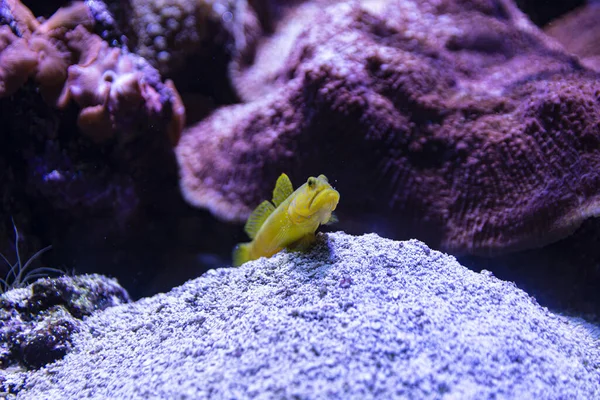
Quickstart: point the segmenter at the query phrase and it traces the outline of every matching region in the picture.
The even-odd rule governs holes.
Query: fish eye
[[[309,187],[312,188],[315,186],[316,182],[315,178],[311,177],[310,177],[307,182]]]

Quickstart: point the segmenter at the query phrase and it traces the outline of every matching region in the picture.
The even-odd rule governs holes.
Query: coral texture
[[[504,0],[454,1],[383,0],[359,2],[309,2],[287,7],[272,36],[262,38],[256,51],[254,64],[241,67],[233,80],[245,103],[221,108],[185,132],[177,149],[183,194],[192,205],[207,208],[221,218],[242,222],[265,195],[279,174],[286,171],[294,181],[324,172],[341,193],[338,227],[352,232],[373,231],[396,238],[416,237],[455,253],[490,254],[540,246],[569,235],[587,218],[600,214],[600,77],[534,27],[512,3]]]
[[[131,131],[139,128],[140,121],[150,124],[160,124],[164,120],[171,120],[166,129],[168,136],[174,145],[177,141],[184,123],[184,109],[178,94],[172,83],[162,84],[158,75],[143,59],[116,48],[110,49],[101,38],[90,32],[94,24],[91,12],[83,2],[76,2],[68,8],[59,9],[50,19],[39,25],[31,13],[17,12],[26,8],[16,0],[11,9],[14,19],[30,29],[21,29],[19,38],[7,25],[0,27],[0,98],[12,95],[32,74],[47,102],[64,109],[72,99],[81,107],[78,123],[80,129],[98,143],[112,137],[119,130]]]
[[[130,50],[145,58],[165,76],[175,76],[187,67],[186,60],[199,54],[211,51],[211,45],[217,42],[230,54],[242,52],[252,43],[252,39],[260,28],[254,12],[246,0],[129,0],[127,1],[108,1],[106,8],[112,16],[111,31],[118,30],[126,35],[126,43]],[[97,19],[101,13],[96,2],[86,1]]]
[[[174,0],[163,1],[159,0],[132,0],[127,3],[130,9],[130,23],[135,33],[133,47],[135,52],[153,63],[162,73],[181,66],[186,56],[196,50],[205,35],[207,17],[212,11],[209,3],[204,1]]]
[[[0,296],[0,368],[19,365],[32,369],[39,368],[64,356],[71,346],[71,335],[79,330],[81,319],[99,310],[130,301],[127,292],[114,280],[97,275],[86,275],[74,277],[63,277],[52,279],[41,279],[26,288],[12,290]]]
[[[134,131],[140,128],[135,125],[147,118],[152,123],[159,124],[167,116],[163,111],[163,105],[171,100],[173,107],[171,115],[172,120],[167,127],[167,133],[172,143],[176,144],[184,123],[184,108],[175,88],[169,80],[163,87],[158,75],[153,76],[153,72],[143,59],[130,54],[126,55],[118,48],[111,48],[97,36],[90,34],[80,26],[66,37],[70,46],[76,49],[83,61],[70,67],[67,83],[67,95],[60,100],[63,107],[71,97],[82,109],[78,119],[78,126],[97,142],[101,142],[113,136],[117,130]]]

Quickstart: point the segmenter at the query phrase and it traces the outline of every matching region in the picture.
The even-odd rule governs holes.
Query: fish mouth
[[[314,195],[309,204],[308,208],[312,211],[316,202],[316,207],[320,208],[327,204],[332,204],[331,211],[335,210],[336,207],[339,200],[339,193],[334,189],[324,189]]]

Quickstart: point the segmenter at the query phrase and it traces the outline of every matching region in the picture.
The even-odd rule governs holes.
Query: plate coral
[[[329,176],[345,198],[339,209],[340,229],[352,232],[375,231],[394,238],[417,237],[452,253],[495,254],[542,246],[569,235],[586,219],[600,214],[599,76],[531,23],[512,3],[504,1],[437,1],[384,0],[359,2],[307,2],[285,8],[272,33],[259,39],[253,63],[234,63],[232,79],[243,102],[215,110],[210,116],[186,130],[177,149],[183,195],[193,205],[209,209],[225,220],[242,221],[268,192],[270,183],[283,171],[293,179],[322,172]]]

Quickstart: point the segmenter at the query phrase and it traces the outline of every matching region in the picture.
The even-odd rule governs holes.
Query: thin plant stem
[[[0,293],[4,293],[11,289],[24,287],[27,283],[40,278],[45,277],[52,273],[64,274],[64,271],[55,268],[45,267],[36,268],[30,271],[28,271],[34,261],[35,261],[44,253],[52,248],[52,246],[48,246],[38,251],[29,258],[23,266],[19,246],[20,235],[12,217],[11,219],[13,224],[15,235],[15,250],[17,261],[12,265],[5,256],[0,253],[0,258],[6,265],[10,267],[5,277],[6,278],[0,278]]]

